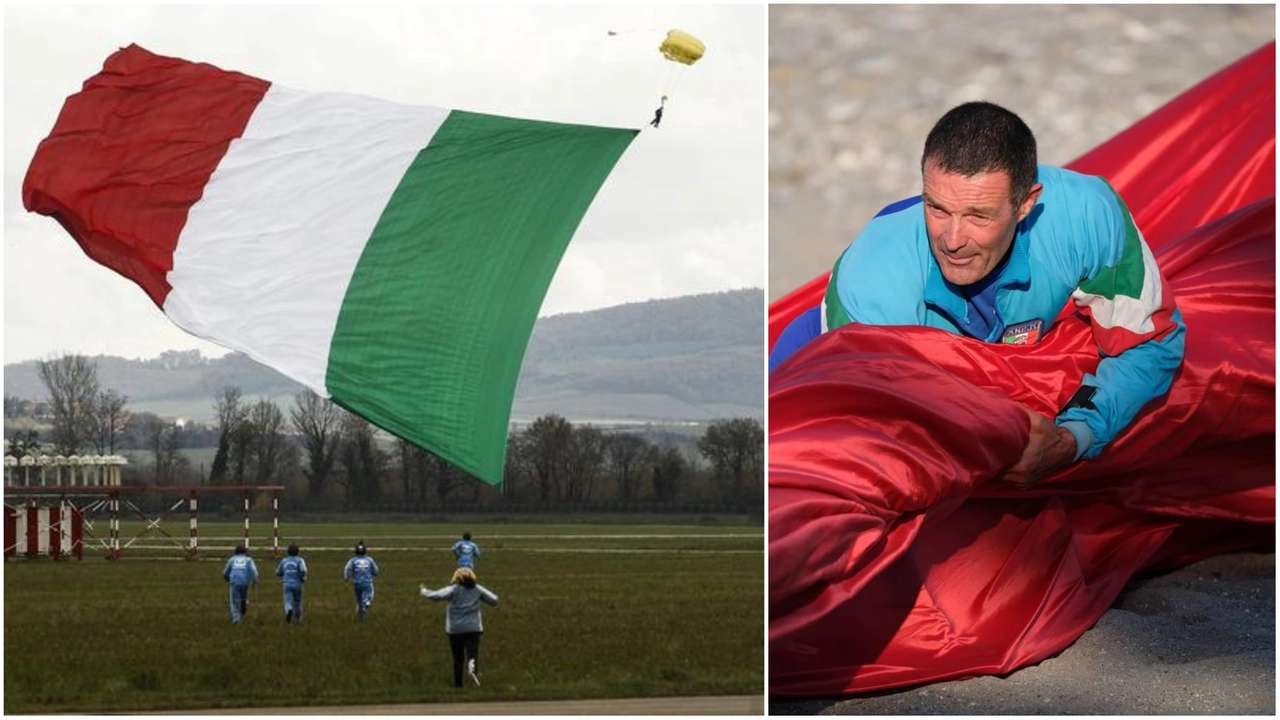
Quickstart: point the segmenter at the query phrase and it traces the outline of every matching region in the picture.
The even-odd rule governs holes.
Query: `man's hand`
[[[1073,461],[1077,451],[1075,437],[1070,431],[1059,427],[1051,419],[1025,408],[1030,421],[1030,438],[1021,458],[1017,464],[1008,470],[1001,479],[1005,482],[1026,489],[1034,486],[1039,480]]]

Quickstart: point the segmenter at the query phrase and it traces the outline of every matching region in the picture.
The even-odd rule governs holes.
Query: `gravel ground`
[[[770,296],[771,301],[827,270],[864,223],[885,204],[919,192],[919,152],[929,128],[947,109],[966,100],[987,99],[1017,111],[1037,135],[1041,162],[1066,164],[1206,77],[1276,37],[1275,5],[1091,6],[788,6],[770,7]],[[1275,714],[1275,579],[1273,554],[1239,554],[1215,558],[1158,578],[1135,581],[1098,624],[1061,655],[1003,678],[986,677],[852,699],[770,699],[770,714]]]
[[[887,203],[919,193],[919,156],[927,131],[946,110],[966,100],[987,99],[1015,110],[1036,133],[1041,162],[1066,164],[1221,68],[1275,38],[1275,5],[979,6],[915,6],[911,5],[817,6],[789,5],[770,7],[770,201],[769,296],[771,301],[827,270],[865,222]]]

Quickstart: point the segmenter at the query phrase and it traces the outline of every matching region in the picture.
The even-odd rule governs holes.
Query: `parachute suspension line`
[[[676,89],[687,70],[687,66],[673,66],[668,71],[662,94],[664,101],[670,99],[675,93]]]

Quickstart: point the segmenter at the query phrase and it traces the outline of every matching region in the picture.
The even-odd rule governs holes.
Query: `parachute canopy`
[[[666,37],[659,49],[666,59],[686,65],[691,65],[698,61],[705,54],[705,45],[697,38],[690,34],[678,29],[673,29],[668,32]]]

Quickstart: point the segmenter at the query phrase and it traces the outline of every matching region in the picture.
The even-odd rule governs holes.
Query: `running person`
[[[477,583],[476,575],[471,568],[459,567],[453,574],[450,585],[439,590],[428,590],[424,585],[420,585],[420,594],[431,601],[449,601],[445,628],[449,638],[453,662],[454,687],[462,687],[464,666],[469,677],[479,686],[478,669],[478,649],[483,630],[481,602],[497,607],[498,596]]]
[[[344,582],[352,582],[357,605],[357,617],[360,622],[364,620],[374,599],[374,579],[379,573],[379,568],[373,558],[367,555],[367,548],[361,540],[355,547],[355,555],[346,564],[343,571]]]
[[[282,578],[283,584],[283,595],[286,623],[300,623],[303,612],[303,585],[306,579],[307,567],[304,559],[299,556],[299,548],[295,543],[288,546],[288,555],[278,563],[275,575]]]
[[[474,568],[476,559],[481,555],[480,550],[476,544],[471,540],[471,534],[468,532],[464,532],[461,540],[457,541],[452,547],[452,551],[456,558],[458,567],[463,567]]]
[[[230,613],[232,623],[238,624],[247,613],[247,602],[250,585],[256,585],[259,581],[259,572],[252,558],[247,554],[247,548],[243,545],[238,545],[224,567],[223,579],[230,584]]]

